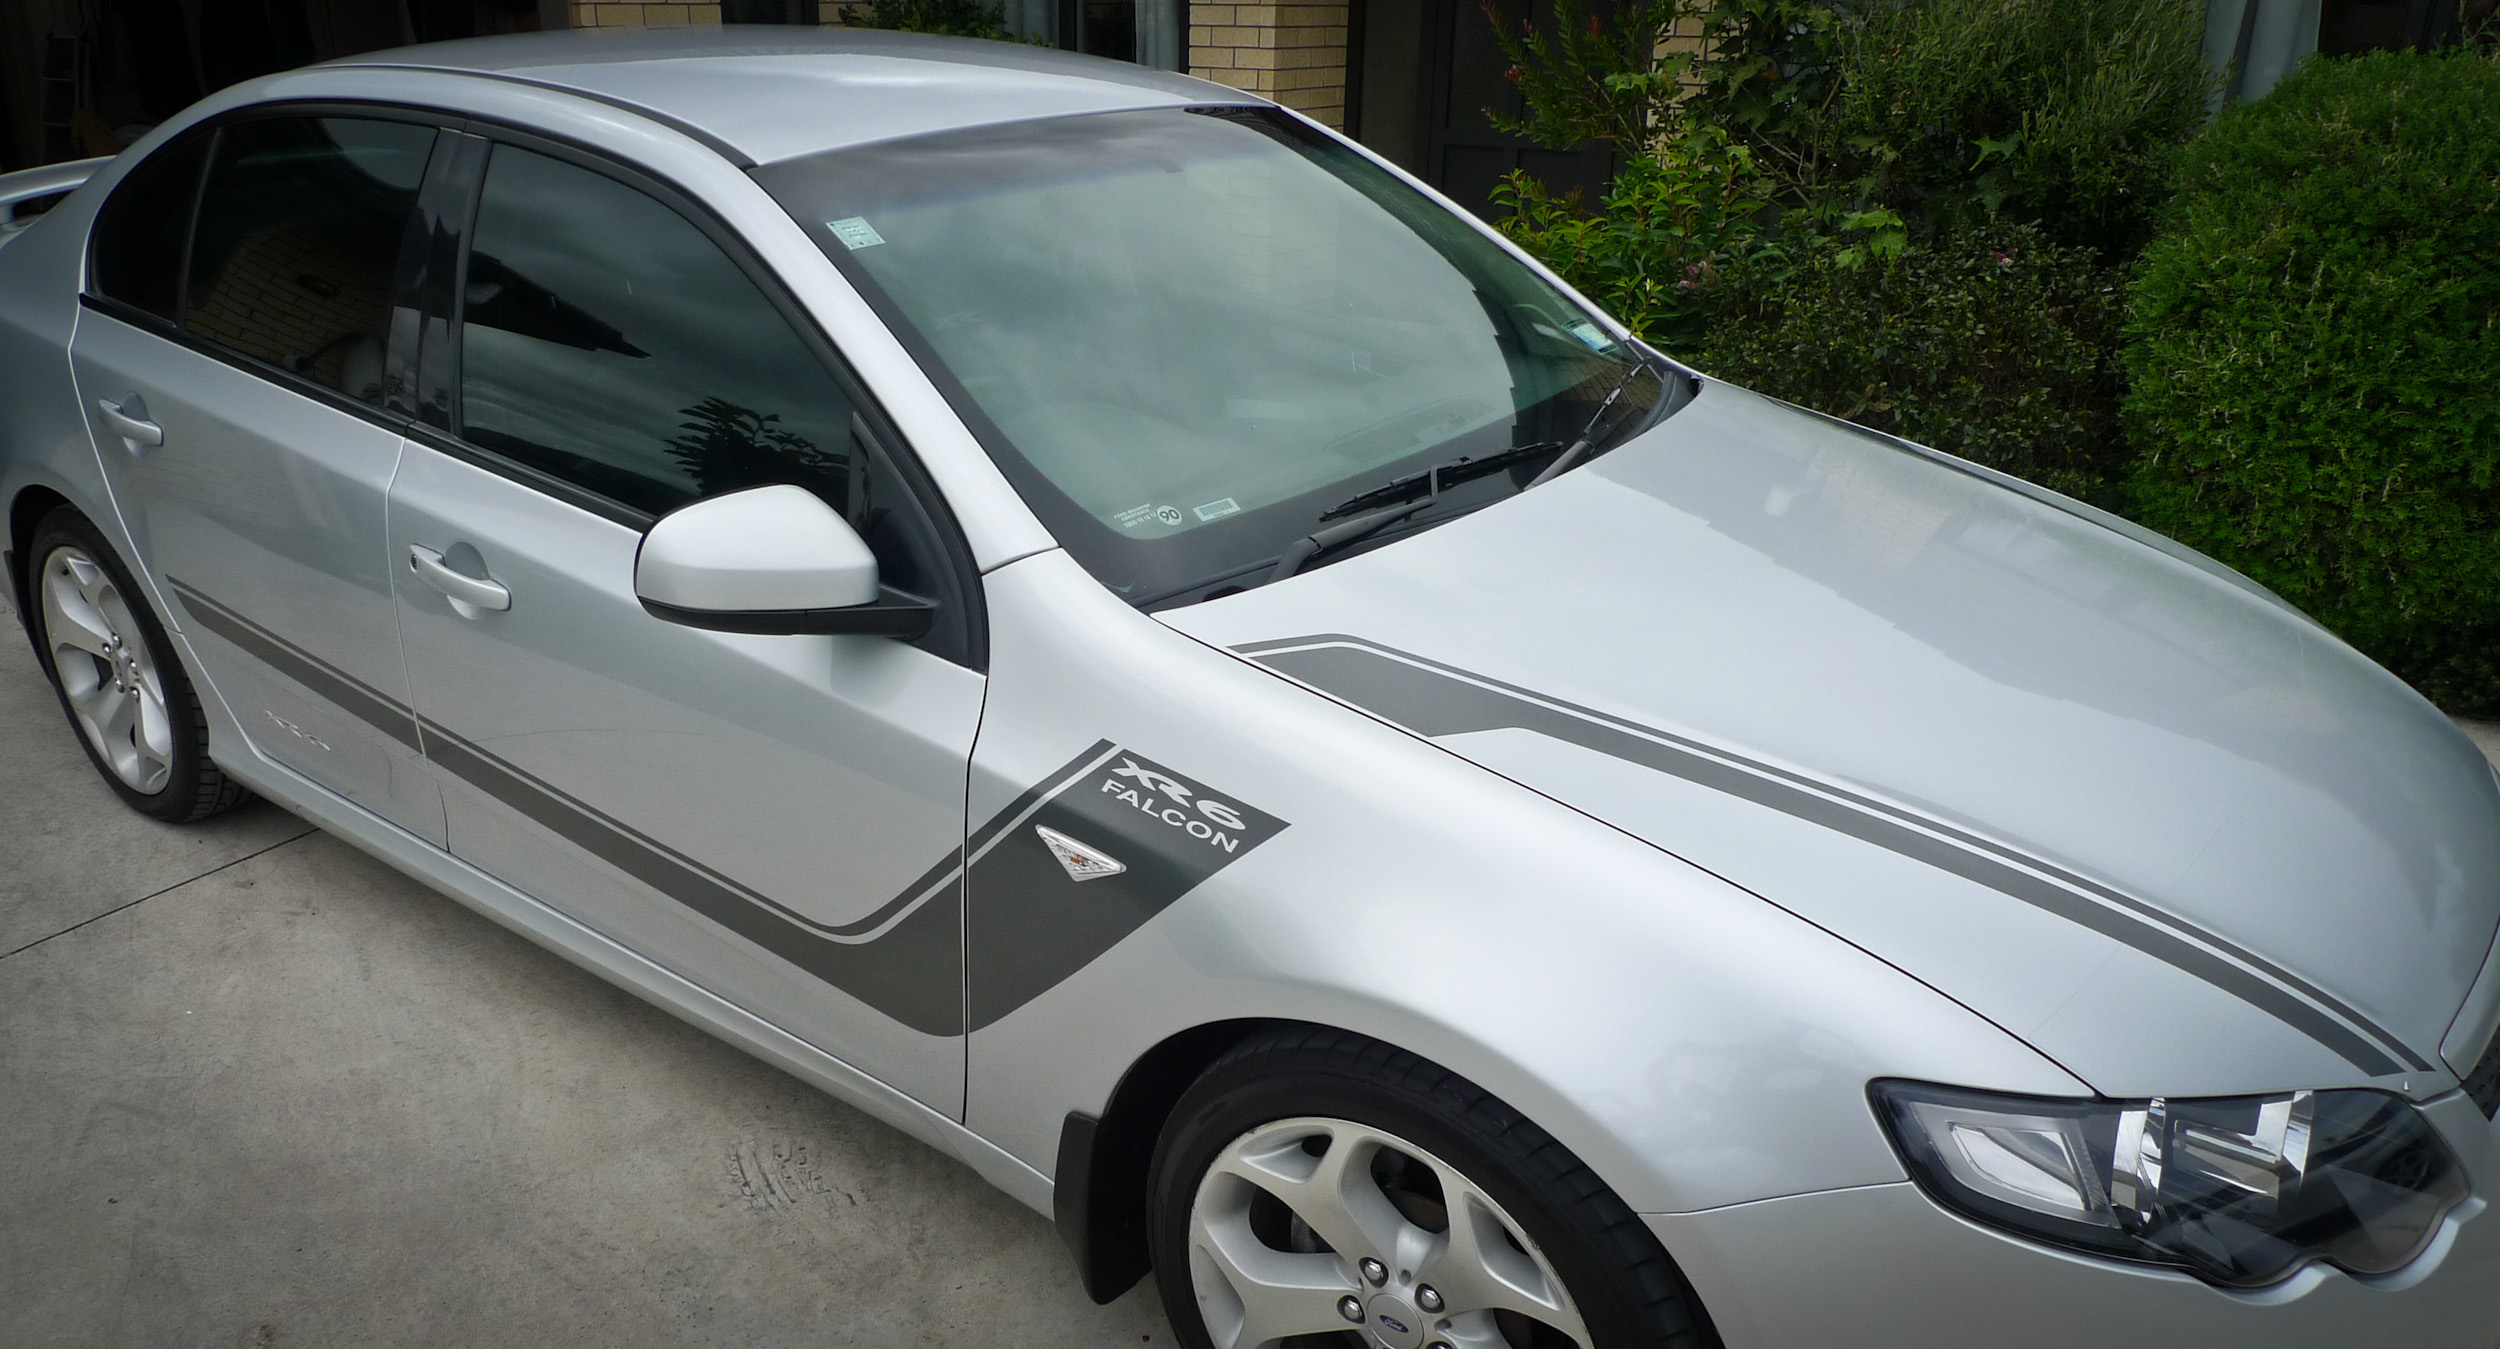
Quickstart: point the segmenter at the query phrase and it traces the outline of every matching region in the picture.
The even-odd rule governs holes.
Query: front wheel
[[[1417,1057],[1353,1034],[1311,1029],[1272,1032],[1238,1047],[1210,1068],[1178,1103],[1156,1151],[1151,1180],[1150,1240],[1161,1294],[1183,1344],[1207,1349],[1714,1349],[1718,1342],[1687,1286],[1649,1230],[1566,1148],[1482,1088]]]

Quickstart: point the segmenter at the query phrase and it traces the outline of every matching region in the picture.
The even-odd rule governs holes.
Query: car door
[[[265,754],[439,845],[445,837],[439,795],[419,756],[397,637],[384,544],[385,495],[399,458],[404,417],[386,396],[400,263],[414,244],[414,203],[438,133],[420,122],[282,108],[254,111],[161,148],[135,169],[98,216],[89,289],[70,352],[75,381],[122,520],[214,685]],[[415,334],[402,323],[402,359]]]
[[[461,155],[484,161],[462,270],[426,327],[421,418],[389,502],[396,588],[415,706],[447,796],[451,851],[664,966],[939,1109],[961,1111],[961,850],[968,760],[984,696],[973,585],[931,496],[916,490],[847,372],[724,227],[659,184],[559,146],[465,139]],[[806,486],[848,517],[878,555],[882,580],[938,603],[938,624],[916,645],[878,637],[740,635],[679,626],[644,611],[632,582],[642,532],[666,511],[713,494],[770,483]]]

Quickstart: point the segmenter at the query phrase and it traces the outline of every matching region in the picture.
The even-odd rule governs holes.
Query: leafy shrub
[[[1601,21],[1579,0],[1556,0],[1551,25],[1494,29],[1524,103],[1521,116],[1493,115],[1499,127],[1558,148],[1597,139],[1622,147],[1631,161],[1713,129],[1747,150],[1752,170],[1777,187],[1777,206],[1819,229],[1848,214],[1890,209],[1920,232],[1948,232],[2003,215],[2038,225],[2055,239],[2126,257],[2139,247],[2161,196],[2171,150],[2201,127],[2216,83],[2203,64],[2204,0],[1878,0],[1874,3],[1809,3],[1805,0],[1718,0],[1706,8],[1700,52],[1670,50],[1663,41],[1687,10],[1687,0],[1627,0]]]
[[[1705,342],[1719,273],[1730,264],[1763,260],[1839,238],[1829,258],[1845,268],[1868,256],[1896,255],[1905,242],[1900,219],[1888,210],[1838,212],[1824,217],[1782,199],[1779,180],[1755,163],[1755,147],[1701,112],[1688,81],[1714,66],[1691,51],[1666,51],[1664,44],[1686,14],[1685,0],[1628,0],[1605,19],[1585,13],[1581,0],[1555,0],[1552,26],[1504,30],[1488,3],[1498,42],[1515,63],[1510,76],[1522,89],[1524,113],[1514,118],[1486,109],[1497,126],[1556,146],[1603,140],[1621,149],[1621,168],[1594,206],[1574,192],[1557,197],[1524,171],[1508,174],[1493,198],[1510,211],[1499,227],[1644,338],[1689,353]]]
[[[1860,196],[1947,229],[2002,215],[2035,224],[2059,243],[2090,245],[2115,258],[2140,249],[2166,189],[2170,153],[2203,126],[2216,83],[2203,62],[2205,0],[1921,0],[1914,4],[1865,6],[1857,20],[1834,26],[1838,88],[1808,134],[1827,163],[1826,176],[1849,181]]]
[[[1498,46],[1512,63],[1507,78],[1521,90],[1523,110],[1517,117],[1489,108],[1483,110],[1497,128],[1563,149],[1589,141],[1608,141],[1636,158],[1662,140],[1676,138],[1686,93],[1684,81],[1696,66],[1694,53],[1668,50],[1668,43],[1687,12],[1687,0],[1625,0],[1604,17],[1592,12],[1583,0],[1554,0],[1551,25],[1543,27],[1527,21],[1515,33],[1505,25],[1493,0],[1483,0],[1482,11]]]
[[[2123,476],[2120,266],[2145,239],[2175,148],[2201,126],[2214,83],[2202,64],[2202,0],[1714,0],[1699,54],[1666,53],[1658,41],[1683,12],[1682,0],[1627,0],[1606,20],[1588,20],[1584,0],[1556,0],[1551,26],[1495,30],[1523,96],[1524,115],[1496,122],[1551,145],[1606,139],[1627,150],[1616,183],[1594,204],[1554,196],[1515,174],[1500,199],[1513,209],[1504,231],[1642,334],[1739,382],[2110,505]]]
[[[1705,340],[1710,284],[1724,263],[1760,252],[1770,184],[1751,165],[1749,152],[1717,130],[1705,128],[1655,157],[1634,157],[1621,169],[1592,214],[1574,194],[1555,198],[1528,174],[1511,173],[1495,191],[1494,200],[1512,211],[1498,227],[1645,339],[1670,348],[1689,350]]]
[[[1867,426],[1951,452],[2079,497],[2106,501],[2126,453],[2118,429],[2117,335],[2123,314],[2123,280],[2090,250],[2056,243],[2027,226],[1998,223],[1909,248],[1896,258],[1848,265],[1836,243],[1822,242],[1801,258],[1769,253],[1730,268],[1723,278],[1710,340],[1698,363],[1725,379]]]
[[[2444,703],[2461,709],[2500,710],[2500,64],[2488,56],[2385,53],[2304,65],[2266,97],[2231,109],[2182,157],[2180,193],[2145,255],[2128,325],[2129,417],[2146,454],[2132,482],[2139,518],[2248,572]]]

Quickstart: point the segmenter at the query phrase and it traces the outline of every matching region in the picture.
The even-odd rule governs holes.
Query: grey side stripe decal
[[[1355,637],[1327,634],[1237,647],[1237,653],[1424,737],[1497,729],[1525,729],[1675,776],[1834,830],[1983,885],[2126,944],[2223,989],[2298,1029],[2371,1076],[2431,1067],[2392,1033],[2296,974],[2185,923],[2136,897],[1952,826],[1658,730]]]
[[[570,797],[428,721],[424,728],[429,754],[444,768],[575,845],[685,906],[916,1030],[945,1037],[961,1033],[960,903],[961,867],[952,855],[851,930],[890,923],[869,940],[840,940],[835,929],[808,922],[788,909]]]
[[[963,1022],[961,938],[962,852],[955,849],[892,899],[861,919],[842,925],[821,925],[708,868],[430,721],[421,725],[412,710],[178,580],[168,580],[196,620],[357,717],[428,757],[454,775],[608,864],[912,1028],[934,1035],[960,1035]]]
[[[420,748],[412,711],[359,680],[303,652],[267,630],[179,580],[168,577],[168,584],[182,601],[185,609],[200,625],[248,652],[358,718],[412,749]]]
[[[1281,831],[1283,823],[1100,739],[1017,797],[893,898],[862,918],[839,925],[820,924],[648,836],[386,696],[185,584],[172,583],[197,621],[552,833],[738,935],[917,1031],[951,1037],[967,1030],[966,968],[974,970],[972,1027],[989,1024],[1063,981],[1202,880]],[[1087,887],[1070,900],[1071,884],[1027,824],[1054,825],[1110,847],[1131,867],[1129,874]],[[968,883],[982,927],[969,953],[965,929]],[[1090,793],[1061,802],[1080,783]]]

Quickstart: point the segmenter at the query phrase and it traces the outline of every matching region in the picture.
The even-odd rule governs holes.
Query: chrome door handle
[[[450,567],[442,554],[419,545],[410,545],[410,568],[423,580],[453,600],[484,610],[507,611],[511,606],[510,593],[506,587],[490,579],[469,576]]]
[[[136,392],[118,403],[109,399],[97,399],[96,408],[108,428],[125,442],[133,454],[141,452],[141,447],[161,447],[165,438],[162,426],[148,419],[144,400]]]

